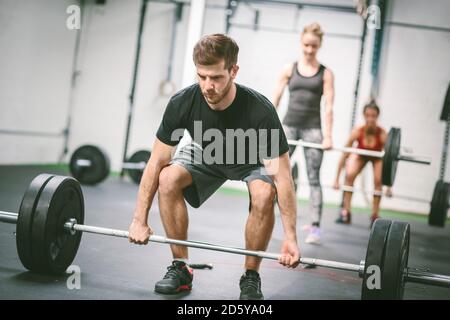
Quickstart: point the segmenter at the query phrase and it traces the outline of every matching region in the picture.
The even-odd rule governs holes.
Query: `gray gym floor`
[[[191,263],[213,263],[213,270],[195,270],[193,290],[188,294],[165,296],[153,293],[154,283],[162,277],[171,260],[169,246],[152,243],[147,246],[130,245],[126,239],[84,234],[77,256],[73,264],[81,268],[81,290],[68,290],[66,284],[67,276],[53,277],[32,274],[23,268],[16,253],[15,236],[15,225],[0,223],[0,299],[237,299],[239,294],[238,282],[243,270],[243,256],[195,249],[190,250]],[[319,268],[287,270],[273,261],[264,261],[261,268],[262,288],[266,299],[360,299],[361,282],[356,273]],[[220,190],[199,209],[190,209],[190,224],[189,239],[242,247],[244,242],[244,227],[247,215],[248,197],[244,194]],[[337,225],[333,222],[336,215],[336,209],[325,208],[323,220],[323,246],[304,245],[305,233],[300,230],[305,221],[306,206],[301,205],[299,209],[298,230],[303,256],[337,260],[345,262],[357,263],[364,258],[369,234],[369,223],[367,214],[355,212],[352,226]],[[116,177],[111,177],[97,187],[83,187],[86,211],[86,224],[122,229],[128,228],[133,212],[138,187],[127,180],[122,181]],[[423,219],[408,219],[412,227],[409,265],[437,273],[450,274],[450,228],[436,228],[428,226]],[[17,212],[22,195],[32,178],[40,172],[68,173],[62,170],[41,167],[1,166],[0,171],[0,210]],[[450,299],[450,289],[407,283],[405,290],[405,299]],[[269,251],[278,253],[283,236],[280,218],[278,214]],[[159,218],[157,203],[151,208],[151,224],[156,234],[164,234]]]

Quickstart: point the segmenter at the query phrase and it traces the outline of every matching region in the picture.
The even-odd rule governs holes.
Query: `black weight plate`
[[[429,216],[428,221],[429,225],[435,226],[444,227],[447,217],[448,204],[450,193],[449,195],[450,189],[450,184],[445,182],[441,180],[438,180],[435,185],[435,186],[431,203]]]
[[[404,274],[408,264],[409,248],[410,228],[408,223],[395,221],[391,225],[386,244],[385,254],[381,280],[381,293],[380,295],[381,299],[398,300],[403,299],[404,289]]]
[[[84,224],[84,202],[82,193],[79,182],[70,177],[58,176],[54,176],[47,184],[42,191],[36,207],[32,228],[31,238],[33,242],[32,259],[31,271],[48,274],[58,274],[63,273],[72,262],[76,255],[81,239],[81,232],[77,232],[74,236],[64,230],[64,223],[73,217],[80,224]]]
[[[371,275],[367,270],[369,266],[378,266],[382,274],[384,258],[385,248],[388,236],[389,230],[391,226],[391,221],[383,219],[377,219],[373,224],[367,248],[363,278],[362,287],[361,299],[366,300],[372,300],[381,299],[381,293],[382,287],[378,289],[376,288],[368,288],[367,284],[367,280]]]
[[[292,177],[293,179],[295,192],[297,192],[298,186],[298,181],[299,171],[297,162],[295,162],[291,170],[292,172]]]
[[[388,186],[392,186],[394,182],[396,174],[399,154],[400,154],[401,140],[401,130],[398,128],[391,128],[388,134],[384,150],[385,153],[383,158],[382,175],[382,184]]]
[[[52,179],[54,175],[48,174],[40,174],[33,179],[23,196],[19,210],[19,212],[16,229],[16,248],[21,262],[26,269],[30,269],[32,265],[32,255],[33,245],[31,237],[34,213],[42,191],[47,183]]]
[[[136,152],[126,161],[132,163],[139,163],[143,162],[147,163],[150,158],[151,154],[151,151],[144,150],[140,150]],[[126,170],[131,179],[137,184],[139,184],[142,177],[143,171],[144,170]]]
[[[96,146],[90,145],[84,145],[75,150],[70,160],[70,171],[72,176],[77,179],[80,183],[88,185],[94,185],[103,181],[109,175],[110,169],[110,161],[105,151],[100,148]],[[89,167],[85,167],[77,165],[77,160],[88,160],[92,163]]]

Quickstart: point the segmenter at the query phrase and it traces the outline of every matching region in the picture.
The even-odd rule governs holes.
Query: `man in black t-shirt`
[[[154,196],[157,190],[160,214],[167,236],[176,239],[187,240],[188,218],[185,200],[196,209],[205,201],[227,180],[241,180],[247,183],[250,196],[250,210],[245,231],[246,250],[266,251],[274,225],[274,205],[277,200],[279,205],[284,229],[284,237],[279,262],[286,267],[297,267],[300,255],[296,233],[296,204],[292,176],[291,178],[287,141],[273,105],[262,94],[233,82],[239,69],[237,65],[238,45],[230,38],[220,33],[203,37],[196,45],[193,54],[199,82],[178,92],[170,99],[157,133],[151,156],[142,176],[134,217],[129,230],[129,241],[139,244],[146,244],[152,231],[148,224],[148,215]],[[188,247],[171,245],[173,260],[164,278],[155,284],[155,291],[168,294],[191,289],[193,276],[188,260]],[[245,256],[245,272],[240,279],[241,299],[263,299],[259,269],[261,258]],[[173,152],[183,135],[184,130],[188,131],[193,141],[179,148],[172,158]]]

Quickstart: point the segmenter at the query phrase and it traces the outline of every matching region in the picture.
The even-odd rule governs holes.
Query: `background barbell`
[[[428,157],[406,154],[401,154],[402,147],[401,146],[401,129],[393,127],[389,131],[384,151],[376,151],[350,147],[333,147],[328,151],[335,151],[345,153],[351,153],[371,157],[383,159],[382,180],[383,185],[392,186],[394,182],[396,175],[398,161],[403,161],[421,164],[430,165],[431,161]],[[321,144],[308,142],[301,140],[287,140],[290,145],[300,146],[308,148],[314,148],[324,150],[323,146]]]
[[[110,162],[109,157],[103,149],[97,146],[91,145],[83,145],[76,149],[72,155],[70,160],[69,167],[72,176],[74,177],[83,184],[92,185],[98,184],[106,179],[110,172]],[[147,162],[151,155],[151,151],[143,150],[139,150],[132,154],[130,158],[126,162],[122,163],[122,169],[126,171],[134,183],[139,184]]]

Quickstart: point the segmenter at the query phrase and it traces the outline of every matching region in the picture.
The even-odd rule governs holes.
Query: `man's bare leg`
[[[251,204],[250,212],[248,217],[245,231],[246,249],[251,250],[266,250],[272,234],[275,219],[274,216],[274,202],[276,191],[274,186],[259,179],[257,179],[250,182],[248,186],[250,194]],[[258,271],[261,262],[261,258],[246,256],[245,263],[245,268],[248,270],[253,270]]]
[[[188,224],[188,216],[186,204],[183,195],[183,189],[191,184],[192,184],[192,176],[185,168],[179,165],[170,165],[162,170],[159,177],[159,183],[158,196],[160,215],[167,237],[182,240],[187,240]],[[183,246],[171,245],[171,249],[173,258],[188,259],[188,248]]]

